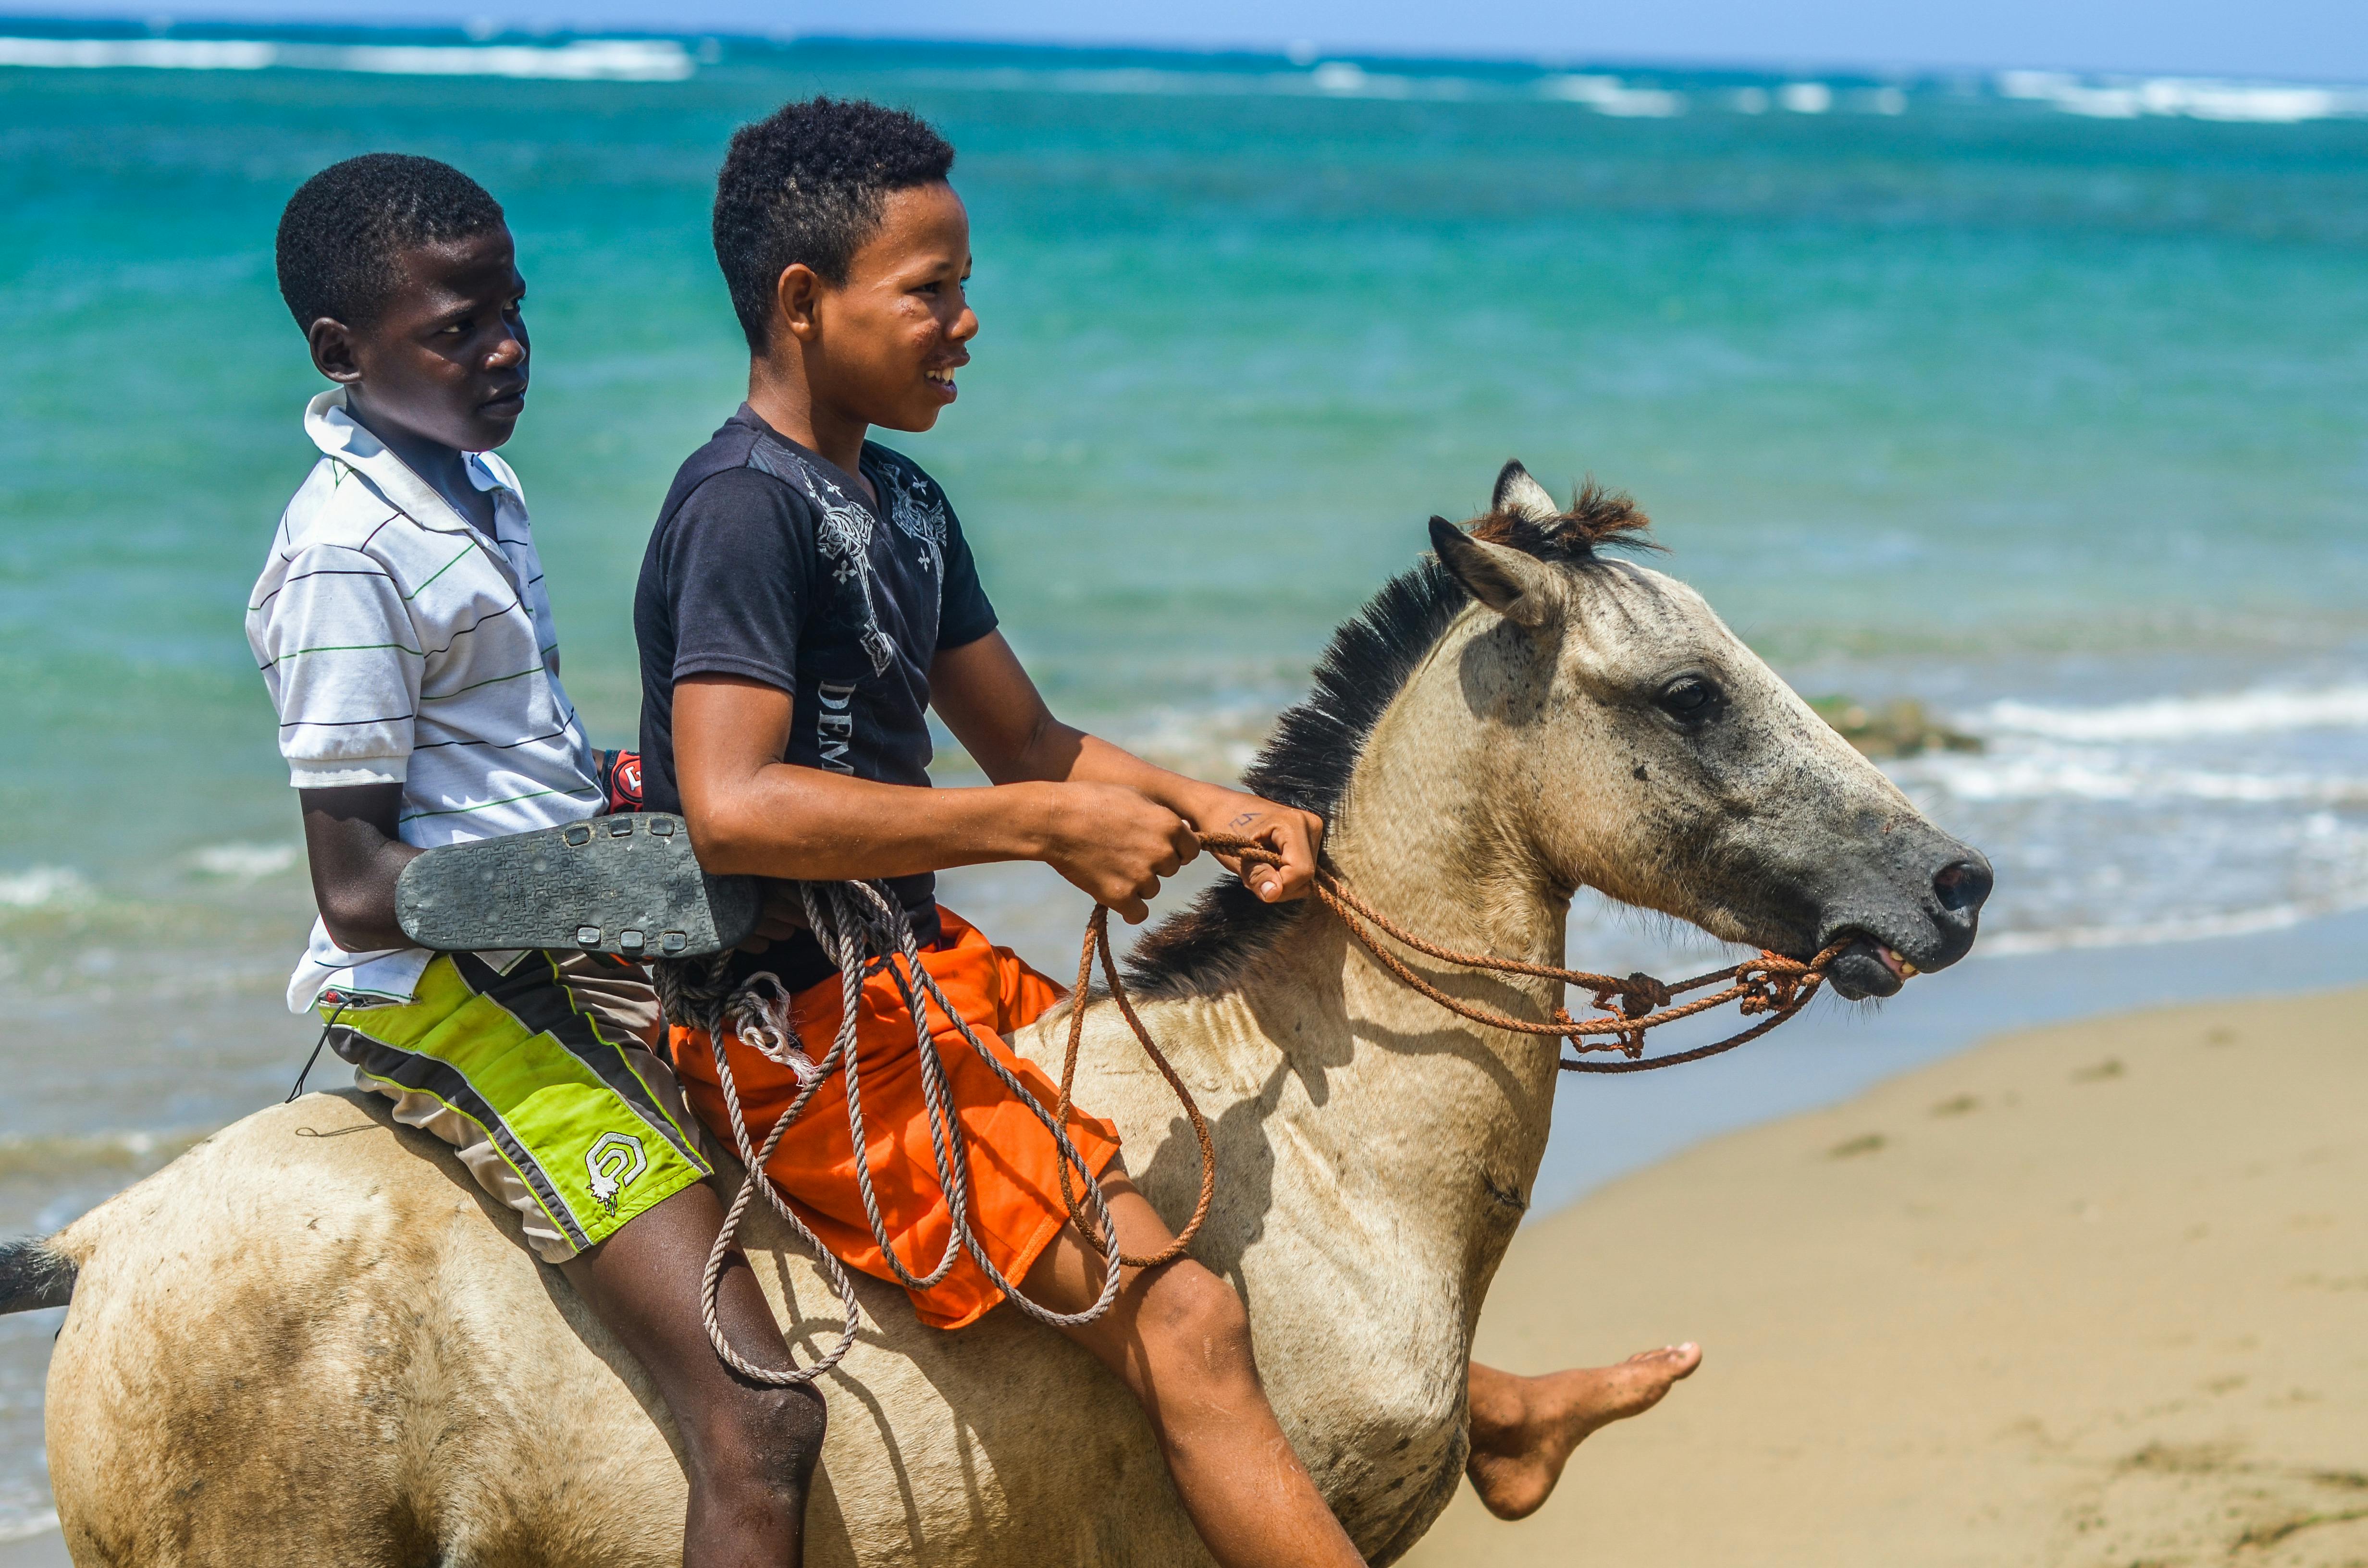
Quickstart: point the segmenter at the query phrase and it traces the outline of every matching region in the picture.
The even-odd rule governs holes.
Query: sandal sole
[[[400,875],[395,896],[399,924],[415,943],[438,952],[544,949],[608,953],[632,960],[696,958],[735,947],[753,934],[762,900],[757,878],[710,875],[698,865],[683,820],[665,812],[604,815],[554,828],[433,848],[412,859]]]

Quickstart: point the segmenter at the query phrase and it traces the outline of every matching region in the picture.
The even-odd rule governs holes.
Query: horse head
[[[1718,937],[1802,959],[1846,943],[1831,972],[1834,988],[1849,998],[1896,994],[1907,974],[1950,966],[1970,950],[1993,874],[1983,855],[1929,823],[1891,781],[1829,727],[1682,582],[1603,550],[1637,542],[1646,521],[1625,498],[1587,487],[1565,510],[1516,462],[1500,472],[1490,512],[1465,529],[1434,517],[1430,534],[1440,562],[1495,623],[1462,645],[1462,682],[1478,717],[1501,730],[1490,770],[1547,877],[1567,889],[1582,886],[1689,921]]]
[[[1833,731],[1682,582],[1608,551],[1643,547],[1647,520],[1626,497],[1587,486],[1565,510],[1517,462],[1499,473],[1489,511],[1463,527],[1431,519],[1435,559],[1395,579],[1338,631],[1317,668],[1312,695],[1287,711],[1244,783],[1259,793],[1317,812],[1333,824],[1327,848],[1369,892],[1431,903],[1445,878],[1480,884],[1466,914],[1489,926],[1486,903],[1564,906],[1580,886],[1697,925],[1715,936],[1805,960],[1839,943],[1830,983],[1850,999],[1896,994],[1907,974],[1947,967],[1970,950],[1993,875],[1984,856],[1928,822],[1891,781]],[[1235,973],[1296,916],[1258,903],[1228,879],[1136,949],[1138,982],[1169,994]]]

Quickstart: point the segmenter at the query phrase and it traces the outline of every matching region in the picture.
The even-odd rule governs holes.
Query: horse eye
[[[1672,682],[1661,691],[1656,700],[1663,710],[1680,722],[1696,722],[1709,717],[1721,699],[1722,694],[1713,683],[1700,676],[1683,676]]]

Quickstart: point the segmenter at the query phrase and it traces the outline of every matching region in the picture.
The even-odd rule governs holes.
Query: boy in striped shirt
[[[279,281],[320,371],[336,386],[311,400],[304,426],[323,455],[283,516],[247,615],[247,632],[279,713],[280,745],[300,797],[319,918],[289,989],[291,1010],[318,1009],[361,1087],[392,1099],[393,1119],[440,1136],[647,1370],[676,1420],[689,1483],[687,1564],[793,1563],[824,1420],[816,1395],[741,1381],[712,1353],[700,1314],[701,1273],[723,1213],[672,1072],[650,1049],[658,1009],[640,969],[599,955],[540,951],[436,955],[411,945],[396,924],[393,890],[404,865],[426,847],[559,825],[604,809],[595,756],[562,687],[552,614],[516,475],[492,450],[508,438],[524,406],[529,357],[514,245],[497,203],[464,174],[429,159],[371,153],[323,170],[291,198],[278,233]],[[723,1278],[718,1311],[733,1341],[786,1367],[789,1352],[744,1260]]]

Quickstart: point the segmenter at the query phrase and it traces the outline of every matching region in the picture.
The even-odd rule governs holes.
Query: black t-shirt
[[[876,508],[844,470],[774,431],[745,404],[677,472],[655,527],[637,586],[634,618],[643,689],[641,733],[646,810],[680,812],[672,724],[674,682],[688,676],[719,672],[760,681],[791,694],[794,710],[783,761],[898,785],[929,786],[928,671],[935,653],[983,638],[997,625],[958,522],[939,486],[906,457],[868,442],[860,463],[880,501]],[[792,989],[828,975],[830,967],[812,937],[802,937],[734,968],[775,970]],[[939,938],[932,875],[892,881],[925,945]]]

